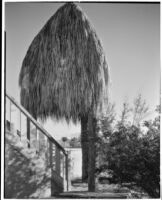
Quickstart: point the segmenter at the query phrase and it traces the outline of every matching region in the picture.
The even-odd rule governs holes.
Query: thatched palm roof
[[[23,61],[23,62],[19,78],[19,84],[21,88],[21,103],[34,117],[46,118],[50,116],[56,117],[57,119],[64,118],[68,121],[72,120],[75,122],[82,116],[88,113],[90,108],[93,107],[95,113],[98,107],[102,108],[103,100],[107,98],[108,92],[109,78],[108,67],[101,43],[89,21],[80,8],[75,3],[66,3],[49,19],[45,25],[37,35],[32,42]]]

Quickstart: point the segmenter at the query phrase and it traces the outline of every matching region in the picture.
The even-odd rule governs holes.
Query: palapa
[[[95,114],[99,107],[102,111],[104,99],[105,101],[108,97],[109,75],[108,67],[101,43],[89,21],[80,8],[74,3],[66,3],[51,17],[34,39],[31,44],[24,59],[20,73],[19,80],[19,84],[21,88],[21,103],[34,117],[38,117],[45,119],[48,117],[54,117],[58,119],[66,118],[67,122],[71,121],[76,122],[83,116],[87,114],[93,102],[93,107]]]
[[[81,120],[81,127],[82,159],[82,178],[86,180],[88,176],[89,187],[89,191],[94,191],[95,155],[95,148],[93,142],[88,139],[88,132],[93,138],[95,130],[92,126],[92,120],[89,116],[93,115],[95,119],[98,114],[104,111],[104,105],[108,102],[109,78],[109,71],[104,52],[101,43],[88,19],[79,7],[74,3],[66,3],[49,19],[45,25],[37,35],[32,42],[23,61],[22,67],[20,73],[19,80],[19,84],[21,88],[21,104],[36,118],[46,119],[48,117],[53,117],[59,120],[65,118],[68,123],[71,119],[75,123]],[[90,144],[86,144],[88,140]]]

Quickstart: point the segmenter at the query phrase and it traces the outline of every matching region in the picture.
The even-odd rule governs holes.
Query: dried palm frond
[[[66,3],[49,19],[45,25],[37,35],[32,42],[23,61],[22,67],[20,73],[19,80],[19,84],[21,88],[21,103],[34,117],[38,117],[45,119],[50,116],[59,119],[65,118],[68,123],[71,119],[75,123],[82,116],[86,115],[92,107],[96,114],[98,110],[102,110],[104,101],[108,99],[109,74],[108,67],[101,43],[89,21],[80,8],[74,3]]]

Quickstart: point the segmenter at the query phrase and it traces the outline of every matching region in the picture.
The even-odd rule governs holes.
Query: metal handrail
[[[37,121],[32,117],[30,113],[23,108],[24,107],[20,105],[15,101],[16,100],[12,97],[6,92],[5,94],[8,99],[23,113],[24,113],[24,115],[30,119],[30,120],[36,127],[37,128],[53,143],[63,152],[66,157],[67,155],[67,154],[64,148],[50,135]]]

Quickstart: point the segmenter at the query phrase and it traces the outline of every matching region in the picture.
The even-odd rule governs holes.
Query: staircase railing
[[[34,148],[37,155],[42,157],[43,156],[46,161],[47,166],[51,167],[51,171],[52,179],[54,183],[59,183],[60,185],[55,187],[55,184],[53,186],[53,193],[57,192],[68,191],[68,155],[64,148],[38,123],[30,114],[28,111],[27,111],[20,105],[15,101],[16,100],[6,93],[5,95],[6,113],[6,129],[8,130],[12,133],[19,137],[20,140],[25,144],[27,148]],[[59,190],[57,191],[54,190]]]

